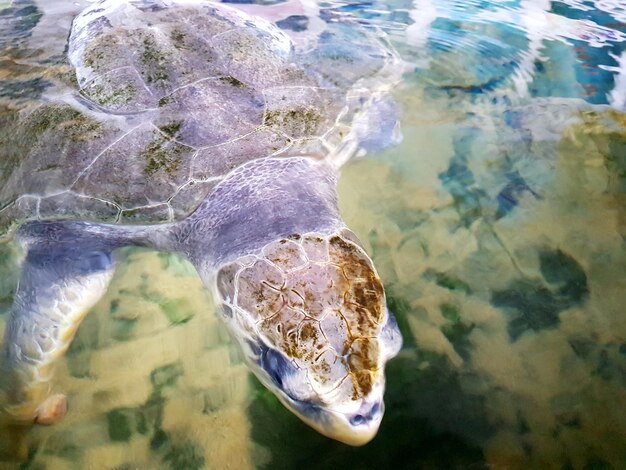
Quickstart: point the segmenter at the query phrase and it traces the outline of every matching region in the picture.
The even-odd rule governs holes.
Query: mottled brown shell
[[[381,355],[378,337],[382,325],[386,319],[385,301],[383,287],[368,257],[360,247],[336,235],[329,238],[311,234],[278,240],[265,247],[261,257],[251,257],[245,263],[237,262],[223,267],[218,274],[218,289],[231,321],[247,332],[247,336],[260,339],[270,346],[282,352],[300,368],[307,369],[311,388],[324,401],[324,394],[342,394],[355,401],[367,395],[382,372]]]

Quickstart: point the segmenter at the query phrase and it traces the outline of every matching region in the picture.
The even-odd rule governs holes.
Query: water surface
[[[626,276],[626,9],[617,1],[564,1],[393,0],[305,5],[267,1],[278,24],[292,31],[320,20],[295,16],[320,10],[322,19],[335,20],[350,16],[385,29],[408,70],[395,92],[404,138],[399,146],[353,161],[343,169],[339,190],[342,215],[366,245],[386,285],[389,306],[397,316],[406,342],[399,356],[388,365],[385,419],[376,440],[357,450],[326,439],[303,425],[250,376],[212,311],[211,301],[189,264],[172,255],[130,250],[108,293],[85,320],[59,372],[58,386],[69,394],[71,410],[65,421],[54,427],[32,429],[24,440],[30,455],[25,468],[549,468],[598,469],[626,467]],[[48,1],[36,3],[18,0],[0,16],[0,41],[15,48],[0,64],[3,100],[46,93],[46,76],[35,68],[61,62],[71,18],[86,2]],[[4,246],[0,284],[0,331],[15,287],[14,247]],[[0,438],[0,449],[14,444],[6,432]]]

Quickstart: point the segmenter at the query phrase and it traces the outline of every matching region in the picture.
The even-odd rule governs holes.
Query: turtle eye
[[[258,364],[267,375],[274,385],[290,399],[296,402],[303,402],[311,399],[311,391],[306,378],[306,372],[299,368],[282,353],[261,343],[258,350]]]
[[[263,350],[260,360],[260,365],[265,371],[274,383],[276,385],[282,388],[285,380],[288,376],[293,376],[297,371],[294,365],[284,357],[284,355],[273,349],[265,347]]]

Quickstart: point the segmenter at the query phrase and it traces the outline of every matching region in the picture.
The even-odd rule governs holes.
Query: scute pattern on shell
[[[2,137],[13,150],[0,176],[0,237],[23,219],[59,217],[121,223],[173,221],[188,216],[227,173],[253,159],[285,154],[291,146],[304,147],[331,129],[341,108],[346,91],[320,86],[318,74],[297,64],[289,38],[264,20],[251,19],[227,7],[201,2],[178,5],[159,1],[116,2],[107,0],[94,4],[75,19],[70,39],[69,58],[75,70],[80,95],[65,95],[61,100],[31,103],[11,119],[3,119]]]
[[[379,368],[381,353],[377,337],[386,318],[385,300],[382,284],[368,258],[359,246],[336,235],[328,237],[308,233],[281,239],[266,246],[260,256],[245,266],[238,262],[228,264],[220,269],[217,278],[218,293],[222,300],[227,321],[232,322],[252,341],[262,341],[281,352],[294,363],[297,368],[305,369],[309,378],[311,399],[323,402],[340,393],[357,400],[367,395],[381,372]]]

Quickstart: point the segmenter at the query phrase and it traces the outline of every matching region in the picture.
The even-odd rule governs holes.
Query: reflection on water
[[[343,170],[339,204],[346,220],[367,246],[387,287],[389,306],[396,313],[405,338],[404,350],[388,367],[387,411],[379,436],[365,448],[352,449],[319,436],[282,408],[273,396],[251,380],[213,314],[210,301],[189,265],[172,256],[131,250],[108,293],[83,324],[59,374],[59,387],[70,394],[71,412],[60,426],[32,429],[24,440],[30,449],[30,468],[294,468],[304,465],[317,468],[486,468],[624,468],[626,457],[626,319],[622,313],[626,295],[626,211],[626,11],[619,1],[553,1],[393,0],[381,2],[323,4],[321,19],[350,15],[385,28],[410,70],[395,95],[402,112],[403,144],[352,163]],[[36,64],[61,61],[68,15],[80,8],[62,1],[46,2],[44,15],[22,0],[18,28],[0,22],[3,48],[9,41],[18,47],[2,65],[3,92],[14,99],[43,92],[47,79],[19,49],[33,25],[39,22],[33,33],[59,39],[60,48]],[[271,14],[292,30],[308,23],[297,15],[318,11],[314,5],[287,3],[274,6]],[[15,279],[10,247],[3,247],[0,305],[6,313]],[[16,441],[0,435],[0,449]]]

